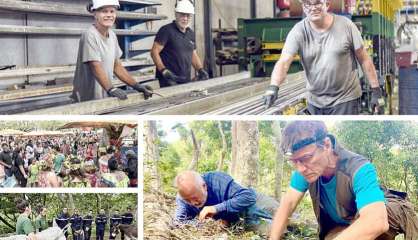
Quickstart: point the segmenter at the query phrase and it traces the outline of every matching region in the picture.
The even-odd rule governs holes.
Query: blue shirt
[[[81,216],[77,214],[75,214],[71,217],[70,221],[72,230],[73,229],[74,230],[79,230],[81,229],[83,224],[83,220]]]
[[[208,172],[202,176],[207,186],[208,195],[206,203],[201,209],[189,204],[178,195],[177,194],[176,202],[177,206],[175,214],[175,219],[182,222],[194,219],[205,206],[214,206],[218,212],[214,217],[214,219],[222,219],[231,222],[235,222],[239,220],[240,214],[245,212],[250,208],[256,204],[256,194],[254,190],[242,187],[233,180],[232,177],[222,172]]]
[[[353,183],[353,190],[355,197],[356,206],[358,211],[369,204],[376,202],[386,201],[383,192],[380,188],[375,167],[370,162],[360,167],[354,176]],[[320,180],[319,178],[321,189],[320,201],[329,215],[334,221],[336,223],[345,225],[349,224],[348,222],[338,216],[336,208],[337,201],[336,200],[336,177],[334,176],[329,182],[323,182],[321,177]],[[300,192],[305,192],[309,189],[309,184],[299,172],[295,171],[292,174],[290,186],[294,189]]]

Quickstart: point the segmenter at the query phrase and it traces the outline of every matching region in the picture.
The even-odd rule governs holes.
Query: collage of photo
[[[0,240],[414,240],[418,240],[418,0],[45,0],[0,0]]]

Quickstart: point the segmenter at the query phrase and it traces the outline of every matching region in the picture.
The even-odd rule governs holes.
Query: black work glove
[[[172,85],[177,85],[177,83],[180,83],[185,82],[186,78],[185,77],[181,77],[176,75],[171,71],[168,69],[163,69],[161,72],[163,76],[169,85],[174,86]]]
[[[265,93],[263,97],[265,107],[268,108],[270,108],[275,101],[277,100],[278,96],[279,87],[275,85],[270,85]]]
[[[120,100],[126,100],[128,98],[126,93],[122,90],[118,88],[113,87],[111,88],[107,91],[107,92],[110,97],[116,97]]]
[[[198,70],[197,76],[197,80],[199,81],[208,80],[209,78],[209,74],[202,68]]]
[[[384,113],[384,106],[385,102],[383,97],[382,96],[382,92],[379,86],[376,88],[372,88],[371,100],[370,102],[371,108],[373,113],[382,114]]]
[[[146,100],[152,97],[153,93],[153,91],[152,87],[145,85],[139,84],[141,83],[136,83],[136,84],[132,86],[132,88],[139,92],[144,94],[144,99]]]

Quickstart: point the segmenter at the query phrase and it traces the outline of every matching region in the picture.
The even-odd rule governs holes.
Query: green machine
[[[240,71],[250,71],[252,77],[269,77],[273,70],[275,64],[279,58],[287,35],[294,25],[301,20],[300,16],[295,18],[274,18],[252,19],[238,19],[238,39],[239,49],[238,62]],[[299,57],[296,57],[289,70],[290,73],[298,72],[303,70]]]
[[[293,17],[289,18],[274,18],[252,19],[238,19],[238,39],[239,49],[238,62],[240,71],[250,71],[252,77],[267,77],[271,76],[274,66],[280,56],[287,35],[295,24],[303,19],[300,17]],[[364,39],[365,47],[372,58],[375,66],[381,87],[384,91],[386,99],[386,114],[391,114],[392,108],[392,90],[394,83],[394,74],[396,70],[394,42],[395,34],[394,20],[390,15],[372,11],[365,14],[359,15],[344,15],[353,21],[358,27]],[[362,103],[363,112],[371,112],[370,106],[371,90],[368,82],[364,76],[360,76],[363,93],[361,101]],[[289,73],[304,71],[299,59],[298,55],[294,60],[289,70]],[[391,13],[393,16],[394,9]]]

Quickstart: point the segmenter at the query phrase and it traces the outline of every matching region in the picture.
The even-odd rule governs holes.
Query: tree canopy
[[[1,205],[0,212],[0,235],[13,232],[15,231],[15,224],[17,219],[20,214],[16,208],[16,200],[24,198],[28,200],[31,206],[33,220],[37,215],[36,210],[40,207],[45,206],[47,209],[47,219],[50,221],[60,213],[64,207],[67,207],[71,215],[74,209],[78,209],[80,214],[86,214],[91,209],[95,215],[103,208],[107,214],[111,214],[115,210],[119,210],[122,214],[129,206],[133,210],[137,209],[137,195],[135,194],[84,194],[40,194],[0,194],[0,201]]]

